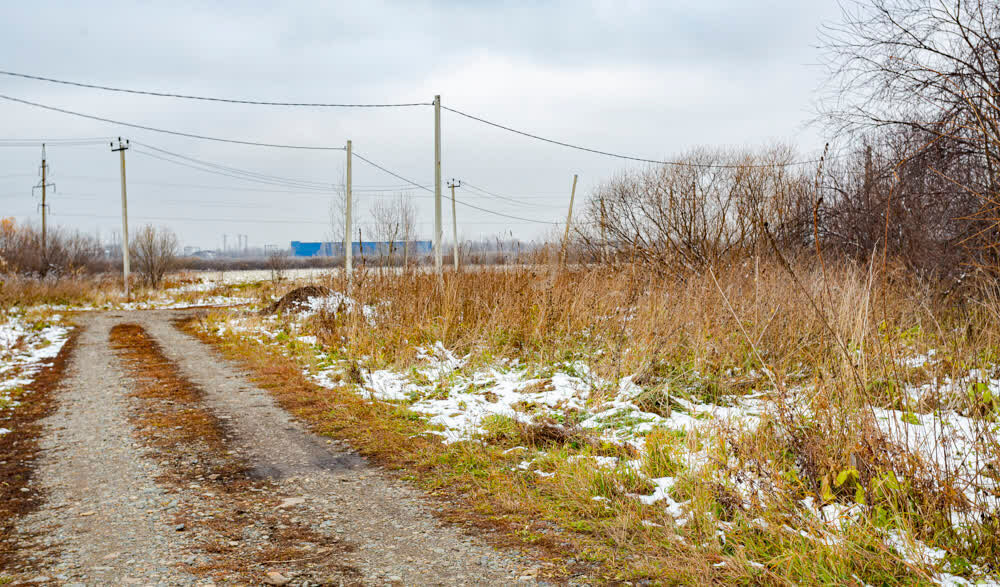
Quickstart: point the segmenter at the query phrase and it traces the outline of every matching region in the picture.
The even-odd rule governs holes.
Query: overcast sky
[[[7,2],[0,28],[0,69],[74,81],[145,90],[276,101],[345,102],[429,102],[440,93],[444,105],[556,140],[653,159],[674,157],[696,146],[763,146],[779,142],[795,145],[805,157],[822,149],[821,130],[808,126],[823,73],[816,45],[819,26],[839,16],[836,0],[600,2],[364,2]],[[252,141],[340,147],[350,138],[357,152],[407,178],[428,186],[433,183],[433,111],[430,106],[371,110],[290,108],[209,103],[111,93],[0,76],[0,94],[106,118],[191,133]],[[330,194],[238,180],[169,163],[131,149],[127,154],[130,225],[153,223],[173,227],[187,246],[220,248],[224,235],[248,234],[250,246],[327,239]],[[525,203],[520,204],[460,188],[457,199],[495,212],[546,222],[564,221],[573,173],[580,174],[578,197],[585,198],[596,185],[628,166],[627,162],[534,141],[445,112],[443,119],[443,175]],[[333,185],[343,179],[344,152],[286,150],[214,143],[127,128],[0,100],[1,139],[122,137],[198,159],[268,175]],[[49,147],[52,223],[109,236],[120,229],[119,157],[105,144]],[[38,220],[37,173],[41,147],[0,147],[0,216]],[[421,237],[432,236],[433,200],[427,191],[398,189],[403,182],[354,160],[357,219],[364,226],[372,200],[401,192],[411,193],[419,211]],[[538,238],[554,226],[507,219],[459,205],[459,231],[466,239],[511,232],[519,238]],[[444,223],[450,232],[450,203]]]

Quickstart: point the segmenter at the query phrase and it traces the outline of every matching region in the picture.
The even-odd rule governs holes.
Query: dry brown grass
[[[895,581],[918,571],[886,550],[874,525],[876,507],[911,535],[951,548],[956,555],[992,565],[1000,551],[992,546],[969,551],[947,522],[952,509],[961,507],[961,479],[889,444],[873,418],[874,408],[914,410],[946,405],[962,414],[992,419],[995,408],[961,397],[914,405],[902,391],[908,386],[967,375],[972,368],[994,369],[1000,360],[1000,303],[987,284],[967,283],[962,291],[946,290],[895,267],[860,266],[829,260],[825,268],[809,260],[787,262],[760,258],[698,274],[666,277],[648,274],[635,264],[559,271],[542,268],[509,268],[446,274],[442,285],[433,274],[360,273],[350,286],[351,298],[374,309],[374,320],[347,306],[312,317],[307,329],[323,343],[325,359],[366,369],[391,367],[403,372],[416,363],[416,348],[440,342],[458,354],[468,354],[469,369],[516,357],[542,380],[580,360],[606,382],[633,374],[647,391],[638,401],[646,410],[668,415],[675,407],[670,397],[724,405],[751,392],[764,392],[774,407],[756,432],[721,431],[716,439],[687,439],[705,444],[713,462],[699,474],[679,471],[679,491],[701,512],[682,532],[689,542],[678,544],[669,520],[662,530],[639,522],[659,519],[655,508],[642,508],[621,497],[635,480],[619,472],[601,473],[588,466],[568,467],[557,453],[576,454],[563,439],[537,438],[552,454],[557,481],[528,478],[508,470],[518,462],[498,450],[532,440],[525,430],[472,443],[442,446],[436,438],[417,435],[427,426],[401,406],[368,401],[349,388],[325,391],[303,379],[300,369],[318,359],[294,340],[284,346],[301,364],[246,341],[223,340],[226,352],[247,362],[287,407],[322,432],[350,440],[359,450],[405,471],[420,484],[457,502],[458,519],[482,520],[502,534],[528,544],[554,542],[600,562],[608,578],[678,579],[686,573],[700,581],[771,580],[801,582],[815,575],[839,583],[859,573],[871,582]],[[756,515],[777,527],[804,523],[793,516],[802,497],[822,495],[847,468],[857,468],[859,480],[835,491],[834,500],[851,503],[857,484],[869,490],[890,474],[909,481],[882,502],[866,504],[874,522],[841,546],[819,546],[806,539],[747,527]],[[717,478],[750,473],[782,504],[743,503]],[[719,520],[737,525],[729,533],[746,544],[712,544]],[[937,348],[939,359],[919,368],[905,367],[899,360]],[[613,515],[607,515],[590,500],[597,485],[615,502]],[[996,443],[986,432],[980,446],[986,459],[997,463]],[[267,327],[295,333],[291,318],[280,318]],[[755,572],[738,564],[746,560],[765,561],[766,569]],[[323,284],[336,291],[348,291],[347,283],[332,278]],[[596,388],[590,394],[594,403],[615,390]],[[989,525],[974,540],[989,540]],[[804,524],[809,531],[821,535],[823,527]]]
[[[899,273],[886,287],[867,273],[869,268],[840,264],[823,275],[819,268],[806,263],[794,267],[798,279],[794,281],[780,263],[750,260],[741,265],[716,269],[718,284],[708,272],[681,278],[654,276],[635,264],[564,272],[516,268],[447,273],[441,288],[435,276],[422,273],[402,277],[374,272],[360,274],[350,288],[353,299],[373,307],[380,317],[372,324],[358,312],[332,312],[318,318],[315,325],[324,342],[335,348],[347,343],[353,354],[369,355],[387,363],[409,364],[415,344],[440,341],[456,352],[523,358],[542,363],[602,348],[605,355],[588,360],[603,372],[639,373],[657,362],[686,362],[693,368],[716,370],[746,365],[755,344],[771,366],[791,366],[806,359],[824,360],[840,358],[840,349],[830,337],[829,325],[844,340],[858,341],[873,337],[883,320],[890,329],[904,325],[933,326],[940,304],[932,287]],[[337,277],[327,282],[336,291],[348,291]],[[818,304],[821,314],[797,286],[797,280]],[[865,373],[878,366],[866,363],[860,366]]]
[[[0,274],[0,312],[15,305],[26,307],[39,304],[71,305],[98,304],[116,297],[120,288],[120,279],[117,283],[112,275],[95,276],[79,276],[56,278],[52,277],[46,278],[25,277],[11,274]]]

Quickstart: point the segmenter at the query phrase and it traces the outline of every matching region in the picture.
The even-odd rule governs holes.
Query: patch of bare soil
[[[43,429],[41,421],[56,408],[56,393],[76,344],[79,331],[74,331],[52,363],[41,371],[30,385],[26,387],[22,402],[16,409],[0,411],[0,427],[12,431],[0,436],[0,570],[12,570],[19,566],[22,571],[26,563],[18,558],[19,546],[15,532],[19,519],[28,513],[37,510],[45,496],[31,484],[39,449],[39,439]],[[22,534],[18,537],[22,540],[27,537]]]
[[[301,310],[310,298],[321,297],[327,297],[331,292],[328,288],[321,286],[309,285],[294,289],[289,292],[265,308],[260,311],[261,315],[268,315],[278,313]]]
[[[128,376],[135,382],[133,396],[137,401],[129,417],[141,442],[154,452],[163,472],[157,480],[175,500],[174,531],[192,534],[194,550],[187,561],[185,570],[226,583],[270,581],[276,585],[287,579],[303,584],[349,584],[359,582],[360,574],[343,560],[355,547],[339,539],[315,532],[307,521],[296,518],[290,505],[274,482],[256,475],[253,468],[230,448],[230,432],[225,422],[204,405],[204,392],[181,375],[178,366],[168,359],[155,341],[137,324],[118,324],[111,329],[110,344],[124,363]]]

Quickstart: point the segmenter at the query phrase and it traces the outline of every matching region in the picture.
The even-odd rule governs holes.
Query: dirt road
[[[203,343],[179,331],[172,322],[184,315],[174,310],[86,314],[78,319],[82,330],[57,398],[58,410],[47,419],[33,488],[45,496],[42,507],[19,523],[21,569],[11,569],[17,579],[87,584],[194,584],[238,582],[301,585],[324,584],[506,584],[534,581],[530,561],[516,554],[501,553],[455,527],[443,525],[433,516],[434,504],[346,448],[306,431],[236,368]]]

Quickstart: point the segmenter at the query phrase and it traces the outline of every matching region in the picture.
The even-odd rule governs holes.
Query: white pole
[[[434,99],[435,127],[435,164],[434,168],[435,184],[435,208],[434,231],[435,265],[438,275],[442,276],[442,240],[443,236],[442,223],[442,209],[441,160],[441,95],[436,95]]]
[[[120,155],[121,179],[122,222],[122,231],[123,239],[122,244],[123,266],[123,279],[126,298],[129,299],[130,295],[130,286],[129,282],[130,270],[127,207],[126,180],[125,152],[128,148],[128,141],[123,145],[120,136],[118,149],[113,148],[112,151],[118,151]]]
[[[345,195],[345,229],[344,240],[345,262],[345,277],[349,279],[352,272],[352,168],[352,141],[348,140],[346,146],[346,172]]]

